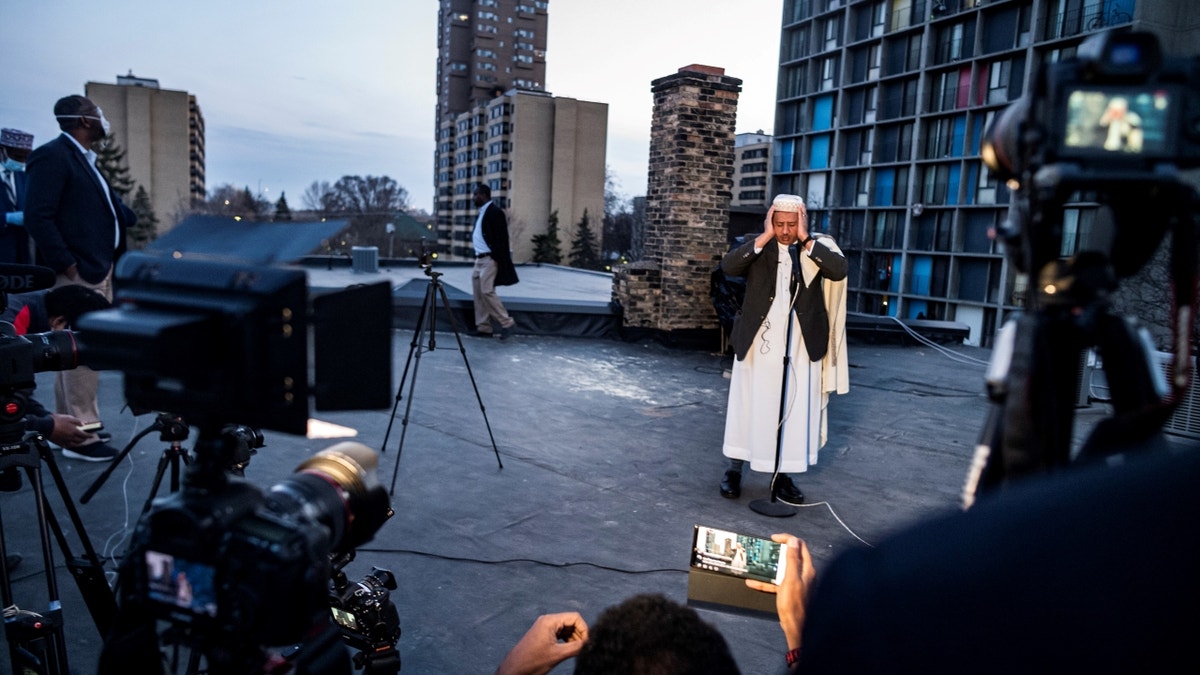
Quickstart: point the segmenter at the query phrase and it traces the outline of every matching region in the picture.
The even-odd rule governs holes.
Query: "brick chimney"
[[[710,275],[726,250],[732,181],[737,103],[742,81],[725,75],[723,68],[691,64],[651,83],[654,100],[651,134],[645,224],[639,261],[614,270],[613,298],[623,309],[623,327],[657,332],[670,341],[691,341],[709,335],[718,339],[718,320],[710,298]]]

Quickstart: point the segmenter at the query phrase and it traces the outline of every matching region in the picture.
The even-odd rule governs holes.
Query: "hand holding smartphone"
[[[93,432],[101,430],[105,427],[102,422],[97,421],[97,422],[86,423],[77,427],[80,431],[87,432]]]
[[[695,525],[690,567],[735,577],[754,579],[777,585],[782,582],[786,568],[786,545],[765,538],[735,533],[706,526]]]

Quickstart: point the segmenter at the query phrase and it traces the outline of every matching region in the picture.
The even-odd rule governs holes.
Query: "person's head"
[[[476,185],[473,194],[473,201],[476,207],[481,207],[489,201],[491,200],[491,192],[490,187],[486,184],[481,182]]]
[[[24,170],[24,164],[33,147],[33,134],[10,128],[0,129],[0,159],[3,163],[4,167],[14,171]]]
[[[71,95],[59,99],[54,106],[54,114],[59,124],[61,130],[72,135],[85,146],[100,140],[107,136],[110,130],[110,126],[101,109],[96,104],[86,97],[78,95]]]
[[[789,246],[799,240],[800,229],[802,225],[807,229],[805,201],[799,196],[787,194],[779,194],[774,199],[772,204],[773,210],[772,223],[777,241],[785,246]]]
[[[715,628],[702,620],[694,610],[674,602],[659,594],[644,594],[635,596],[605,610],[594,624],[588,627],[588,640],[576,658],[575,675],[621,673],[628,675],[714,675],[739,673],[725,640]]]
[[[47,292],[44,299],[46,314],[50,327],[54,330],[62,330],[71,329],[82,315],[88,312],[111,308],[111,304],[105,297],[95,290],[79,285],[69,284],[54,288]]]

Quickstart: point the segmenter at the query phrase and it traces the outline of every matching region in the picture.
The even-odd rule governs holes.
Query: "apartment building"
[[[125,151],[130,178],[148,192],[158,224],[158,234],[166,232],[196,203],[204,201],[206,195],[205,172],[205,121],[195,97],[186,91],[162,89],[156,79],[136,77],[131,74],[117,77],[116,84],[89,82],[85,85],[85,95],[103,109],[112,126],[112,136],[118,147]]]
[[[761,207],[764,213],[770,201],[770,165],[772,137],[760,130],[754,133],[741,133],[735,135],[735,151],[733,173],[733,187],[730,205],[731,209],[745,209]]]
[[[771,191],[804,195],[814,229],[834,234],[851,263],[847,301],[851,311],[898,317],[955,320],[971,327],[970,343],[989,347],[1008,313],[1020,306],[1026,280],[1007,263],[1002,246],[989,236],[1007,217],[1010,195],[978,158],[983,135],[994,117],[1027,90],[1029,80],[1042,64],[1074,55],[1079,44],[1092,33],[1112,28],[1172,29],[1173,18],[1186,3],[1174,0],[863,0],[784,0]],[[1062,255],[1069,256],[1091,231],[1095,204],[1076,204],[1066,210]],[[1164,50],[1187,41],[1175,39],[1164,42]]]

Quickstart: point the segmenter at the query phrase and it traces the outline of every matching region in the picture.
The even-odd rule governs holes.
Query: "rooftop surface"
[[[638,592],[659,592],[685,602],[692,527],[697,523],[759,536],[785,530],[807,539],[819,570],[848,547],[869,545],[914,521],[958,508],[962,486],[987,405],[982,380],[988,351],[967,347],[933,348],[851,342],[850,392],[830,402],[829,440],[817,465],[797,481],[810,503],[791,518],[768,518],[747,508],[751,500],[768,497],[768,474],[747,474],[740,500],[722,499],[717,486],[726,464],[721,454],[730,357],[714,352],[672,349],[657,343],[520,334],[506,341],[440,334],[432,352],[423,338],[414,349],[412,329],[398,328],[393,337],[394,409],[313,414],[357,431],[357,440],[381,450],[380,481],[395,488],[391,498],[395,513],[345,570],[356,581],[378,566],[393,571],[399,587],[391,593],[403,631],[398,643],[405,673],[490,673],[540,613],[574,610],[593,622],[604,608]],[[122,556],[168,444],[149,434],[135,444],[88,504],[79,505],[88,537],[102,557]],[[47,594],[29,479],[19,491],[0,493],[6,543],[26,558],[12,577],[16,605],[35,611],[46,608]],[[701,608],[701,615],[722,631],[744,673],[776,672],[786,648],[777,622],[752,616]],[[57,546],[53,546],[72,673],[93,673],[102,641]],[[247,466],[246,479],[264,488],[286,478],[302,460],[334,443],[265,431],[266,442]],[[119,449],[154,421],[153,415],[134,416],[123,407],[122,374],[108,370],[100,375],[101,414]],[[66,459],[55,453],[67,490],[76,503],[108,465]],[[469,267],[446,266],[446,283],[469,289]],[[502,296],[543,292],[531,274]],[[52,402],[52,373],[38,373],[38,398]],[[48,474],[43,480],[59,520],[67,521]],[[1105,412],[1095,405],[1080,410],[1080,425]],[[321,288],[322,276],[313,271],[309,286]],[[378,274],[403,284],[397,271]],[[571,673],[570,661],[553,672]],[[164,478],[158,496],[171,488]]]

